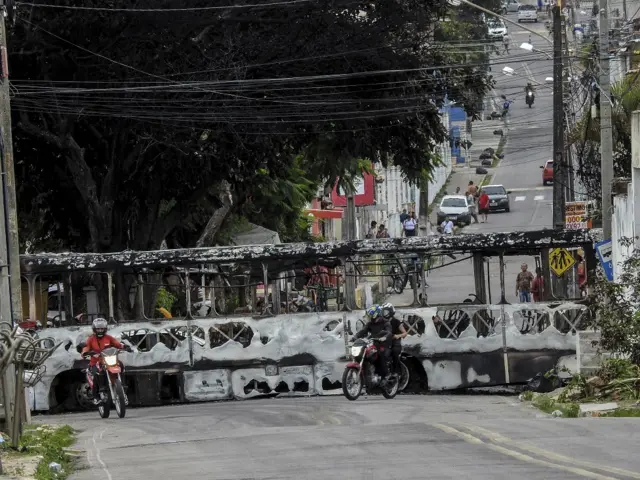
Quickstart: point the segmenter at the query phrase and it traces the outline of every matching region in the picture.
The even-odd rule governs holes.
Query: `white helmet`
[[[99,338],[104,336],[107,332],[108,327],[108,323],[106,319],[102,318],[97,318],[93,320],[92,325],[92,329],[95,335]]]

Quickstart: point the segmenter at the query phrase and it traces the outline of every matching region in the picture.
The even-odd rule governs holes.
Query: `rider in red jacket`
[[[94,334],[88,338],[82,351],[82,356],[88,352],[100,353],[105,349],[111,347],[131,351],[131,347],[120,342],[112,336],[107,334],[108,324],[104,318],[96,318],[92,323],[92,329]],[[90,361],[90,367],[93,378],[93,387],[92,392],[94,399],[94,404],[98,405],[100,401],[98,382],[98,371],[97,366],[99,359],[99,355],[92,355]]]

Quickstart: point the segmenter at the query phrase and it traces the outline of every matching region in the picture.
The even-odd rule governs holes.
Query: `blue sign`
[[[606,240],[595,244],[596,250],[598,254],[600,261],[605,272],[606,276],[609,281],[613,281],[613,272],[612,249],[612,240]]]

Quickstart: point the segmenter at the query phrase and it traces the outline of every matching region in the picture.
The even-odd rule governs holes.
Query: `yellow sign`
[[[555,273],[556,276],[561,276],[575,264],[575,260],[568,250],[564,248],[557,248],[552,250],[549,256],[549,262],[551,270]]]

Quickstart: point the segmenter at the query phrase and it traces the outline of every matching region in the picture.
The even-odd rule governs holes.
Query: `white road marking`
[[[524,196],[519,196],[515,198],[515,201],[523,201],[527,198]]]
[[[521,188],[509,188],[507,189],[511,192],[520,192],[539,191],[549,190],[553,187],[523,187]]]
[[[544,196],[540,195],[534,197],[534,201],[539,201],[544,200]]]
[[[101,466],[108,479],[109,480],[114,480],[106,465],[104,461],[101,459],[100,450],[97,443],[98,432],[93,434],[92,439],[93,446],[94,448],[95,456],[97,460]],[[104,434],[107,429],[106,428],[99,433],[99,440],[102,440]]]

